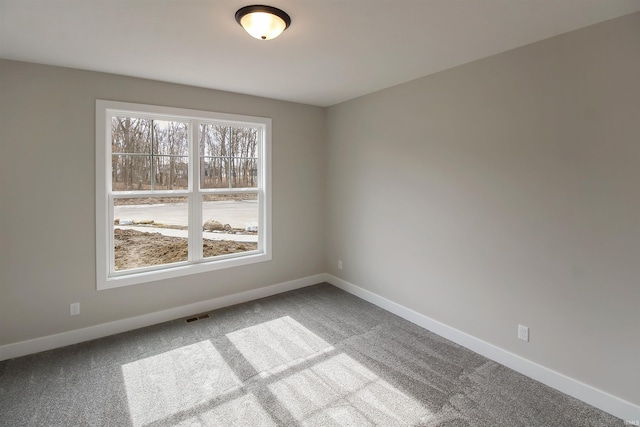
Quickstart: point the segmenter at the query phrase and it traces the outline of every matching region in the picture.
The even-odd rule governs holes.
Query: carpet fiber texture
[[[0,426],[296,426],[372,426],[623,426],[623,421],[519,374],[330,285],[322,284],[207,313],[210,317],[187,323],[182,319],[71,346],[0,362]]]

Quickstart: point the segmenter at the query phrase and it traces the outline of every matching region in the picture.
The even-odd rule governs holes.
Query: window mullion
[[[229,136],[226,153],[227,154],[228,188],[232,188],[233,172],[233,168],[232,161],[231,152],[233,133],[232,129],[234,129],[230,126],[228,127],[229,131]]]
[[[258,226],[260,231],[258,239],[258,250],[265,251],[266,223],[265,209],[266,203],[264,191],[266,183],[264,175],[265,171],[263,167],[264,163],[262,160],[265,155],[264,151],[265,144],[259,144],[257,148],[257,156],[261,160],[257,162],[257,188],[259,189],[258,198]],[[264,129],[260,128],[256,137],[263,141],[266,135],[263,135]]]
[[[150,171],[151,191],[155,190],[155,161],[154,154],[155,154],[154,150],[155,134],[155,130],[154,119],[150,119],[151,126],[151,130],[150,128],[151,136],[150,159],[151,164],[150,165]]]
[[[200,261],[203,257],[202,230],[202,197],[200,193],[200,185],[199,181],[200,173],[200,157],[199,153],[200,127],[200,123],[197,119],[190,121],[189,139],[190,157],[189,163],[192,168],[189,178],[189,187],[190,191],[189,198],[189,225],[188,229],[189,245],[189,261]]]
[[[113,274],[115,270],[115,255],[113,250],[115,241],[114,230],[114,198],[110,191],[108,194],[107,229],[107,252],[108,256],[107,263],[109,271],[109,274]]]

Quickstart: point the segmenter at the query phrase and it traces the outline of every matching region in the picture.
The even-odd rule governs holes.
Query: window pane
[[[257,170],[255,161],[258,155],[257,148],[257,129],[253,128],[237,127],[232,128],[229,146],[230,156],[230,174],[232,181],[232,187],[236,188],[247,187],[256,187],[256,182]]]
[[[200,155],[203,156],[224,157],[228,156],[228,151],[231,127],[211,124],[201,124],[200,129],[200,140],[199,144],[200,148]]]
[[[202,124],[200,128],[200,137],[199,146],[201,175],[200,176],[200,188],[254,188],[258,186],[257,180],[258,130],[254,128],[226,126],[207,124]]]
[[[200,184],[201,188],[229,188],[229,166],[228,151],[229,127],[209,124],[202,124],[200,127],[200,138],[199,145],[201,174],[200,179]]]
[[[257,187],[257,159],[253,158],[234,158],[232,161],[232,174],[233,182],[232,186],[235,188],[253,188]]]
[[[182,122],[172,121],[153,120],[153,155],[167,155],[188,156],[188,141],[187,124]]]
[[[154,169],[155,173],[154,175],[153,190],[184,190],[188,189],[188,157],[166,156],[154,156]]]
[[[131,117],[114,116],[111,122],[112,148],[112,153],[147,154],[151,154],[151,120]]]
[[[200,162],[200,172],[201,170],[200,182],[201,188],[229,188],[229,163],[228,158],[212,157],[201,157]]]
[[[204,258],[256,250],[258,241],[258,203],[257,194],[226,194],[222,195],[203,195],[203,254]]]
[[[113,191],[163,190],[183,190],[188,189],[188,171],[189,167],[188,156],[188,141],[187,124],[183,122],[116,116],[112,118],[112,185]]]
[[[139,155],[114,154],[112,157],[112,187],[113,191],[126,191],[147,190],[151,190],[151,156]]]
[[[114,199],[114,252],[115,270],[119,271],[164,264],[169,264],[188,260],[188,206],[186,197],[147,197],[139,198]]]

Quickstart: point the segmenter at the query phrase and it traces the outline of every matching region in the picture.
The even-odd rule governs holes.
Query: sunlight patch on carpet
[[[263,409],[258,400],[253,394],[249,393],[205,411],[176,424],[177,427],[208,426],[233,426],[268,427],[277,425],[265,410]]]
[[[333,350],[333,347],[289,316],[285,316],[277,319],[229,333],[226,336],[242,354],[258,373],[273,373],[297,364],[317,354]]]
[[[346,354],[340,354],[287,377],[269,386],[270,390],[287,409],[296,420],[304,424],[317,424],[330,423],[359,425],[382,422],[388,425],[429,420],[432,414],[415,399],[402,392]]]
[[[199,405],[230,391],[239,389],[242,384],[210,341],[203,341],[123,365],[122,370],[131,418],[134,426],[142,426],[174,415]]]
[[[409,420],[426,422],[432,415],[418,400],[402,392],[348,355],[339,352],[332,346],[289,316],[277,319],[230,333],[226,335],[242,355],[257,371],[259,377],[268,381],[264,384],[297,422],[315,424],[364,425],[382,422],[392,424],[402,423]],[[271,382],[268,378],[281,374],[282,379]]]

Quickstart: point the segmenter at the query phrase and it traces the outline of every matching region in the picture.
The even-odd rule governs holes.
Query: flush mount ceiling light
[[[253,38],[264,40],[269,40],[274,38],[281,34],[285,29],[289,27],[291,23],[291,19],[288,14],[281,10],[274,7],[262,5],[253,5],[244,7],[238,10],[235,15],[236,20]]]

